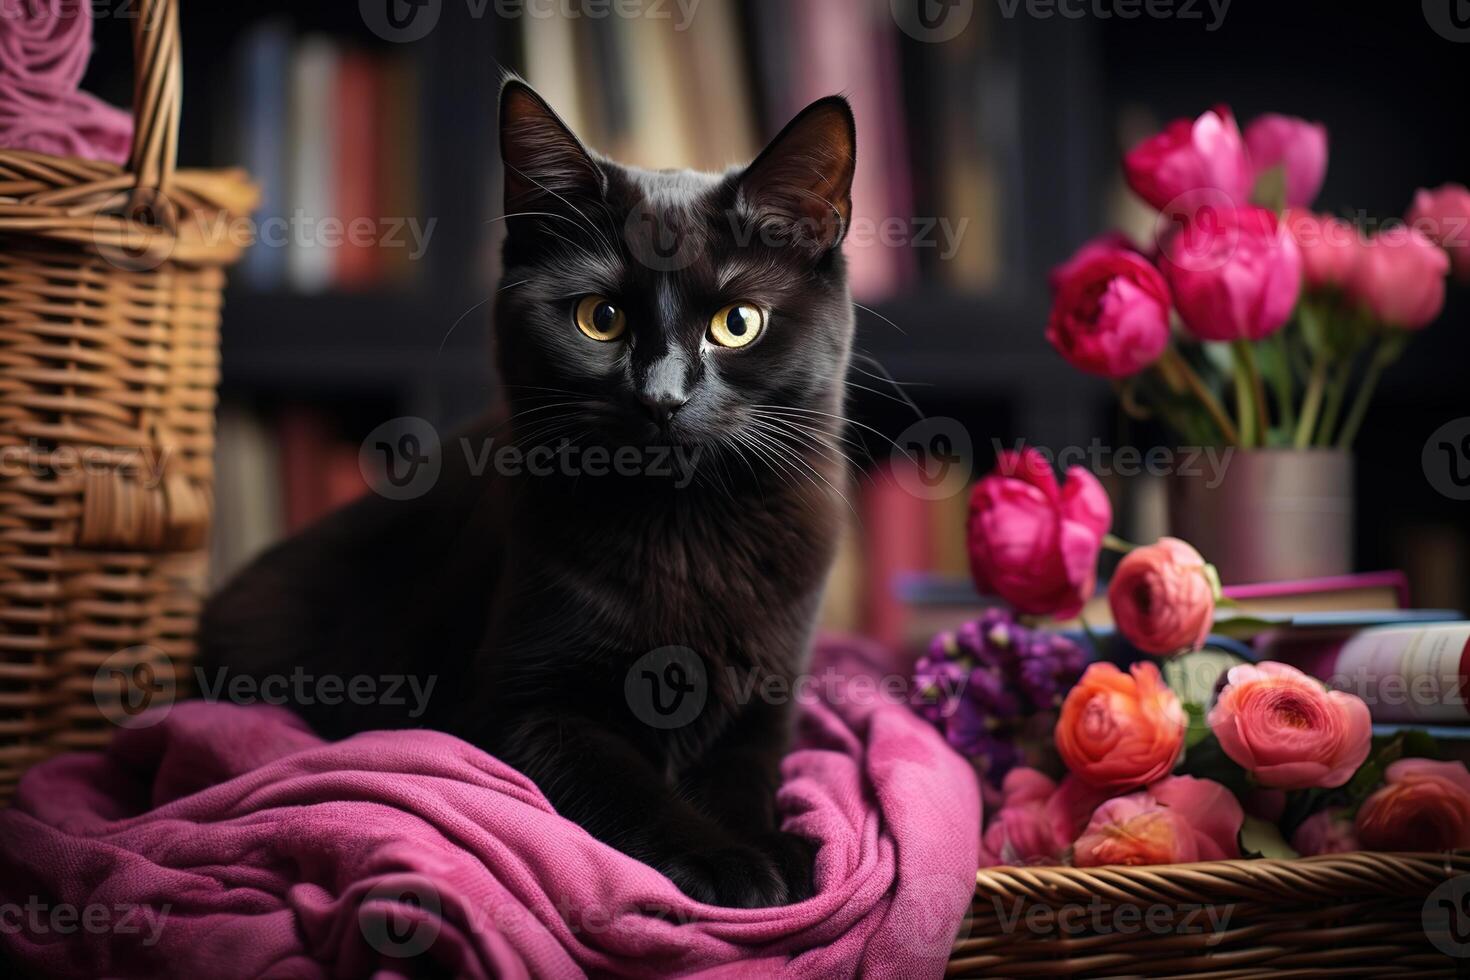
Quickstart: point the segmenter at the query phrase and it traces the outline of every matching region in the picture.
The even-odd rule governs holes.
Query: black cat
[[[411,675],[435,678],[427,712],[414,718],[395,706],[304,703],[298,709],[325,734],[416,724],[445,729],[474,742],[530,775],[559,810],[608,843],[656,867],[696,898],[724,905],[763,906],[799,900],[811,892],[812,844],[778,830],[773,798],[792,716],[781,686],[802,671],[844,510],[841,404],[854,322],[840,244],[850,219],[856,126],[843,98],[825,98],[802,111],[750,166],[720,175],[627,168],[588,151],[529,86],[513,79],[502,88],[500,122],[508,232],[496,310],[497,362],[506,395],[504,413],[442,448],[442,474],[428,494],[406,501],[369,497],[265,553],[209,602],[203,624],[203,672],[210,674]]]

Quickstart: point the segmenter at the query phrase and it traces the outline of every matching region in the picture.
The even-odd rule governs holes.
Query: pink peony
[[[1220,192],[1231,203],[1244,204],[1250,193],[1253,175],[1242,138],[1234,118],[1228,108],[1220,107],[1206,112],[1195,120],[1180,119],[1172,122],[1160,133],[1141,142],[1126,154],[1123,161],[1125,176],[1130,187],[1152,206],[1161,211],[1169,209],[1176,200],[1190,192],[1205,190]]]
[[[1292,837],[1291,845],[1302,856],[1311,856],[1326,854],[1347,853],[1361,849],[1353,824],[1342,808],[1328,808],[1313,814],[1301,823]]]
[[[1295,117],[1269,113],[1255,118],[1245,130],[1245,140],[1256,177],[1276,166],[1281,166],[1285,173],[1286,203],[1293,207],[1307,207],[1316,198],[1325,177],[1328,155],[1328,138],[1325,126]]]
[[[1445,300],[1445,279],[1450,263],[1448,256],[1422,233],[1406,226],[1394,226],[1375,235],[1363,249],[1348,285],[1349,294],[1364,305],[1385,326],[1411,330],[1421,328],[1438,317]]]
[[[1074,366],[1089,373],[1116,379],[1136,374],[1156,361],[1169,342],[1169,289],[1156,268],[1135,251],[1090,242],[1054,274],[1055,297],[1046,332],[1047,340]]]
[[[1470,192],[1464,185],[1450,183],[1434,190],[1420,189],[1416,194],[1406,219],[1411,226],[1442,247],[1450,256],[1456,278],[1463,283],[1470,283]]]
[[[1226,341],[1242,339],[1256,340],[1272,334],[1288,320],[1296,304],[1302,283],[1302,256],[1292,236],[1281,231],[1274,213],[1258,207],[1223,209],[1206,206],[1185,215],[1181,227],[1167,235],[1162,243],[1160,266],[1171,288],[1177,309],[1189,330],[1201,340]]]
[[[1264,786],[1278,789],[1333,788],[1343,785],[1363,763],[1370,751],[1371,723],[1368,708],[1359,697],[1341,691],[1327,691],[1321,683],[1287,664],[1267,662],[1232,667],[1207,721],[1225,753]]]
[[[1076,614],[1094,591],[1101,540],[1111,525],[1112,514],[1108,497],[1094,476],[1078,466],[1068,470],[1065,484],[1060,487],[1050,465],[1038,451],[1028,447],[1020,452],[1002,451],[995,471],[977,482],[969,502],[968,549],[974,579],[981,593],[1000,596],[1022,613],[1069,617]]]
[[[1359,232],[1350,224],[1334,217],[1316,214],[1294,207],[1285,215],[1285,223],[1302,256],[1303,280],[1311,288],[1343,287],[1351,278],[1362,247]]]
[[[1079,867],[1168,864],[1239,858],[1238,835],[1245,817],[1239,803],[1225,787],[1213,781],[1186,776],[1165,778],[1144,791],[1109,800],[1098,808],[1074,846],[1073,863]]]
[[[1365,849],[1417,851],[1461,849],[1470,848],[1470,776],[1463,762],[1437,762],[1425,759],[1400,759],[1389,766],[1385,775],[1385,785],[1365,800],[1357,815],[1356,827],[1359,840]]]
[[[1075,839],[1087,825],[1098,806],[1111,797],[1111,792],[1091,785],[1074,774],[1068,773],[1057,788],[1046,801],[1044,812],[1057,839],[1070,842]]]
[[[1133,549],[1119,563],[1108,589],[1109,604],[1117,627],[1126,639],[1140,650],[1160,656],[1201,649],[1213,623],[1215,590],[1203,558],[1191,545],[1177,538],[1163,537],[1156,544]]]

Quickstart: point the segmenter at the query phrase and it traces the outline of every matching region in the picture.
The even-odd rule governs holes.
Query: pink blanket
[[[441,973],[475,977],[651,976],[938,977],[973,889],[981,816],[973,770],[905,706],[875,701],[873,685],[847,681],[803,712],[799,747],[786,759],[780,800],[788,829],[820,840],[814,898],[785,908],[740,910],[701,905],[682,895],[665,876],[600,843],[555,812],[529,779],[464,741],[432,731],[374,732],[326,744],[283,709],[184,702],[154,726],[120,731],[107,754],[72,754],[44,763],[25,777],[14,808],[0,813],[0,939],[9,960],[26,974],[52,976],[319,977]],[[821,652],[823,662],[850,678],[872,662],[863,648],[846,644]]]
[[[132,135],[132,115],[78,89],[91,54],[92,10],[90,0],[0,0],[0,146],[63,156],[79,156],[122,164],[130,153]],[[139,16],[135,4],[131,16]]]

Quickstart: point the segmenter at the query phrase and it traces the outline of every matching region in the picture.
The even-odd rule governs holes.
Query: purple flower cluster
[[[943,732],[949,744],[961,753],[976,760],[989,779],[998,785],[1005,773],[1022,761],[1021,739],[1029,721],[1042,713],[1055,712],[1085,666],[1086,656],[1079,646],[1060,634],[1021,626],[1009,611],[991,608],[978,619],[935,636],[928,653],[916,662],[914,671],[919,713]]]

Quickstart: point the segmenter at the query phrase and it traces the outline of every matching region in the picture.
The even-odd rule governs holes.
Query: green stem
[[[1106,533],[1102,539],[1102,545],[1109,550],[1119,553],[1125,554],[1133,550],[1138,546],[1123,539],[1111,533]]]
[[[1304,399],[1299,423],[1296,428],[1294,443],[1296,449],[1306,449],[1310,444],[1315,431],[1322,403],[1327,377],[1327,366],[1325,358],[1319,354],[1314,357],[1310,378]]]
[[[1233,375],[1236,398],[1236,409],[1240,433],[1240,444],[1246,448],[1252,447],[1256,441],[1254,402],[1252,387],[1248,372],[1243,362],[1237,345],[1232,348],[1236,363]]]
[[[1218,400],[1176,348],[1170,346],[1166,348],[1162,359],[1166,361],[1168,367],[1179,375],[1219,428],[1226,444],[1232,446],[1240,445],[1240,438],[1236,428]]]
[[[1233,350],[1237,359],[1237,368],[1243,370],[1250,383],[1250,396],[1253,402],[1258,445],[1265,445],[1266,437],[1270,427],[1270,421],[1263,380],[1252,343],[1243,339],[1233,343]]]
[[[1285,433],[1290,434],[1296,429],[1295,401],[1292,394],[1292,375],[1290,363],[1290,349],[1285,329],[1277,333],[1273,339],[1278,352],[1273,364],[1272,379]]]
[[[1354,356],[1349,356],[1339,364],[1337,371],[1328,388],[1326,405],[1315,441],[1316,446],[1325,447],[1333,446],[1333,435],[1337,425],[1346,394],[1346,390],[1351,381],[1354,361]]]
[[[1362,382],[1356,394],[1350,411],[1337,441],[1337,448],[1346,450],[1351,447],[1366,414],[1373,392],[1381,378],[1383,372],[1392,359],[1385,341],[1381,339],[1376,346]]]

